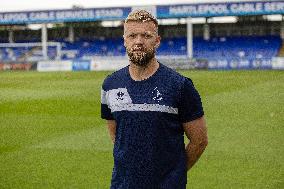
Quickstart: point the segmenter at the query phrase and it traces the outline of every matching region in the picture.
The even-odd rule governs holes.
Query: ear
[[[158,35],[156,39],[155,49],[156,47],[157,49],[160,45],[161,37]]]

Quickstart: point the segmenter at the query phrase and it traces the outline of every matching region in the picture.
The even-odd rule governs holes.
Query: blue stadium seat
[[[220,59],[246,59],[271,58],[277,55],[282,43],[280,36],[249,36],[243,37],[214,37],[209,40],[204,40],[203,38],[197,37],[193,39],[193,58]],[[61,40],[62,45],[63,59],[77,59],[95,56],[125,56],[126,52],[124,47],[122,38],[108,39],[103,38],[90,40],[82,38],[72,43],[64,40]],[[162,40],[160,46],[157,51],[157,56],[186,56],[187,52],[187,40],[184,36],[180,38],[167,38]],[[18,59],[33,48],[17,47],[19,48],[0,48],[0,54],[1,60],[13,61]],[[48,47],[48,55],[52,60],[56,55],[56,47]],[[40,59],[40,53],[31,55]],[[24,43],[28,41],[20,41]]]

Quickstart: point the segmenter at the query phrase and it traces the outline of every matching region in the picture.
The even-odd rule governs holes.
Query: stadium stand
[[[189,5],[157,6],[155,7],[160,16],[159,21],[160,21],[159,32],[162,38],[161,44],[157,51],[158,58],[176,60],[181,58],[180,62],[184,63],[184,58],[188,62],[206,60],[209,66],[210,60],[217,62],[212,65],[218,68],[220,59],[220,66],[225,59],[229,68],[239,68],[238,66],[230,67],[230,61],[248,61],[247,68],[260,68],[251,66],[256,61],[263,61],[264,68],[271,68],[271,62],[274,57],[284,56],[284,18],[282,13],[284,11],[281,7],[284,3],[280,1],[265,1],[261,2],[263,10],[258,14],[252,9],[245,10],[244,7],[256,7],[255,0],[249,3],[241,1],[235,4],[229,2],[217,4],[192,4],[190,7],[200,11],[194,12],[186,11]],[[28,17],[32,15],[41,15],[37,18],[31,17],[32,22],[28,20],[24,24],[14,16],[19,13],[0,13],[0,45],[0,63],[7,63],[38,62],[42,60],[84,60],[92,60],[99,57],[105,58],[114,57],[126,57],[126,52],[123,43],[123,21],[124,15],[119,14],[117,19],[113,20],[109,18],[109,13],[125,13],[125,16],[130,11],[130,7],[123,8],[110,8],[102,9],[59,10],[55,10],[28,12],[21,12]],[[216,15],[210,12],[205,13],[198,9],[199,6],[207,6],[213,8],[217,6],[226,6],[226,11]],[[81,17],[75,17],[81,12],[87,13],[88,11],[92,11],[100,13],[104,16],[81,20]],[[211,21],[216,17],[226,15],[229,16],[234,15],[235,21],[227,23]],[[191,16],[204,18],[204,22],[188,23],[186,18]],[[268,20],[267,14],[280,14],[281,20]],[[58,13],[58,15],[67,16],[63,20],[51,17],[47,13]],[[47,53],[43,45],[48,43],[60,43],[60,54],[56,45],[47,45]],[[28,26],[35,21],[43,25],[36,29]],[[22,44],[34,43],[43,44],[40,46],[22,46]],[[106,21],[114,22],[114,20],[118,23],[106,26],[102,23]],[[187,43],[190,35],[193,40],[192,46],[193,52],[190,52],[191,43]],[[175,23],[171,25],[166,23],[168,19],[176,19]],[[46,20],[40,17],[46,15],[51,27],[47,27]],[[192,31],[189,32],[188,25],[192,25]],[[11,43],[19,44],[19,46],[10,46]],[[74,16],[74,20],[70,21],[69,16]],[[11,17],[11,19],[6,26],[7,19]],[[234,6],[236,10],[230,10]],[[238,7],[240,12],[236,11]]]
[[[278,36],[242,36],[240,37],[215,37],[207,41],[201,38],[196,38],[194,41],[194,57],[199,58],[230,59],[232,58],[237,59],[244,58],[248,59],[267,58],[271,58],[276,56],[281,46],[281,38]]]
[[[281,48],[282,44],[280,36],[242,36],[220,37],[213,37],[209,40],[204,40],[203,38],[199,37],[194,38],[193,43],[193,58],[220,59],[239,59],[244,58],[248,59],[271,58],[276,56]],[[81,59],[79,58],[87,59],[94,56],[125,56],[125,49],[123,45],[123,38],[106,39],[102,38],[103,39],[91,40],[79,40],[74,42],[60,41],[63,45],[62,50],[62,59],[66,60],[73,59]],[[25,59],[32,60],[42,59],[40,49],[29,47],[27,48],[21,47],[15,48],[0,48],[0,55],[1,59],[6,61],[25,60]],[[184,36],[179,38],[173,38],[163,39],[158,50],[158,56],[186,56],[187,50],[186,39]],[[51,59],[55,59],[55,48],[49,46],[48,55]]]

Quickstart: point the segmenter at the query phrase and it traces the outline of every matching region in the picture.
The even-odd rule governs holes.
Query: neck
[[[152,58],[149,63],[145,66],[139,66],[130,62],[129,71],[131,78],[136,81],[141,81],[147,79],[153,75],[157,70],[159,68],[159,64],[156,59],[157,58]]]

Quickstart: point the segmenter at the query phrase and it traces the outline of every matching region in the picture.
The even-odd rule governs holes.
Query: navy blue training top
[[[203,116],[203,110],[201,100],[199,95],[190,79],[183,76],[171,69],[159,63],[159,68],[152,76],[145,80],[139,81],[134,81],[129,74],[129,66],[121,69],[108,76],[104,81],[102,86],[101,101],[101,118],[109,120],[115,120],[117,124],[114,148],[113,152],[114,160],[114,166],[111,183],[111,189],[185,189],[187,179],[186,168],[186,159],[184,139],[184,133],[182,123],[194,120]]]

